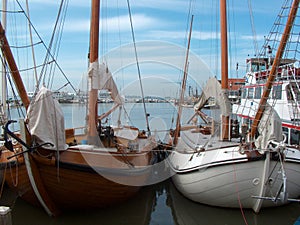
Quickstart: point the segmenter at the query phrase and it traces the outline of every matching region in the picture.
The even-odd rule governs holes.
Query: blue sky
[[[190,21],[189,10],[195,16],[193,30],[190,58],[190,86],[196,83],[201,87],[209,76],[215,75],[219,78],[219,53],[218,24],[218,8],[219,0],[200,0],[196,1],[180,0],[130,0],[133,23],[142,77],[145,81],[146,94],[154,94],[167,96],[174,94],[182,75],[185,57],[185,50],[187,43],[187,29]],[[237,77],[242,77],[244,72],[245,58],[254,55],[253,32],[259,48],[263,43],[263,39],[268,33],[281,7],[283,0],[228,0],[230,50],[230,77],[236,77],[237,75],[234,70],[236,62],[241,66]],[[120,89],[127,90],[132,94],[136,89],[137,77],[136,66],[134,58],[131,33],[126,0],[107,0],[102,2],[102,25],[100,39],[100,55],[105,57],[105,59],[110,66]],[[89,36],[90,1],[84,0],[69,0],[67,12],[57,61],[75,87],[79,87],[81,77],[86,73],[88,64],[87,60]],[[49,43],[59,5],[59,0],[29,0],[31,21],[47,45]],[[251,18],[249,12],[250,2],[252,6],[253,28],[251,26]],[[205,69],[205,65],[212,71],[210,72]],[[24,0],[19,2],[25,7]],[[32,82],[27,82],[28,86],[32,86]],[[168,84],[172,83],[174,90]]]

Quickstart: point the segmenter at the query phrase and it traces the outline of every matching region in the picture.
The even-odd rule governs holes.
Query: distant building
[[[243,86],[245,85],[245,78],[229,78],[228,81],[228,86],[229,90],[237,91],[238,90]]]
[[[242,86],[246,85],[245,84],[245,78],[229,78],[228,81],[228,96],[231,102],[235,102],[236,103],[240,101],[241,91]]]

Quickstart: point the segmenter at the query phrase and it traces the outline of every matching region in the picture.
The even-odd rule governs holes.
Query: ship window
[[[254,62],[251,66],[251,70],[252,72],[256,72],[259,71],[259,65],[258,64],[254,64]]]
[[[300,96],[299,87],[297,83],[293,82],[292,82],[290,86],[289,84],[289,90],[291,95],[293,95],[292,92],[294,93],[294,97],[295,96],[297,101],[298,101],[300,100]]]
[[[253,99],[254,95],[254,88],[249,88],[248,91],[248,97],[249,99]]]
[[[293,96],[290,85],[287,85],[286,88],[287,99],[289,100],[293,100],[294,99]]]
[[[255,89],[255,94],[254,98],[256,99],[260,99],[261,97],[261,87],[257,86]]]
[[[246,99],[247,95],[247,89],[242,89],[242,98],[245,99]]]
[[[275,99],[281,99],[282,97],[282,85],[277,85],[279,86],[273,86],[272,94],[272,98]]]
[[[261,62],[259,63],[252,63],[251,66],[251,72],[255,72],[264,71],[266,70],[266,64],[265,62]]]
[[[298,130],[294,130],[292,129],[291,131],[290,144],[294,144],[299,145],[300,137],[300,132]]]
[[[282,130],[286,137],[287,137],[285,143],[289,144],[288,143],[288,139],[289,135],[288,136],[289,132],[289,129],[285,127],[283,127]]]
[[[266,69],[266,64],[261,64],[260,67],[260,71],[265,71]]]
[[[247,64],[246,67],[246,71],[247,73],[251,72],[251,68],[249,64]]]
[[[296,96],[297,101],[299,101],[300,99],[300,93],[298,87],[298,85],[294,87],[293,90]]]

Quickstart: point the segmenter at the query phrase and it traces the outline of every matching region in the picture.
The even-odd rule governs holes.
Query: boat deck
[[[232,147],[236,146],[240,144],[240,140],[239,138],[235,138],[228,141],[221,141],[219,136],[218,135],[214,135],[204,134],[200,132],[195,132],[195,129],[188,129],[181,132],[180,140],[177,146],[177,151],[189,153],[197,151],[201,151],[201,149],[206,150],[227,147]]]

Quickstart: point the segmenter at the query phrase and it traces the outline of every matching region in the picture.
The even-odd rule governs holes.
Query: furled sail
[[[195,104],[194,109],[198,110],[202,109],[210,97],[214,97],[216,101],[216,104],[220,107],[222,115],[227,116],[229,116],[231,111],[231,105],[229,100],[227,96],[222,89],[220,83],[214,76],[207,81],[206,87],[203,90],[198,102],[198,103]]]
[[[109,91],[111,96],[115,103],[119,105],[123,104],[123,100],[121,96],[119,94],[116,84],[113,79],[112,75],[108,68],[106,64],[102,63],[101,62],[100,66],[98,62],[94,62],[90,64],[89,72],[88,73],[90,78],[92,78],[91,89],[103,90],[107,90]]]
[[[270,141],[282,141],[283,139],[282,125],[282,121],[277,112],[268,104],[266,104],[265,109],[265,111],[261,119],[257,130],[259,134],[258,138],[256,138],[255,142],[255,146],[259,149],[265,149],[267,148]]]
[[[56,150],[65,150],[69,146],[65,144],[65,135],[64,116],[59,104],[57,100],[53,98],[53,93],[43,86],[30,104],[27,111],[27,118],[26,120],[29,131],[32,136],[37,143],[38,144],[50,143],[54,145],[53,147],[49,146],[45,146],[45,148]]]

